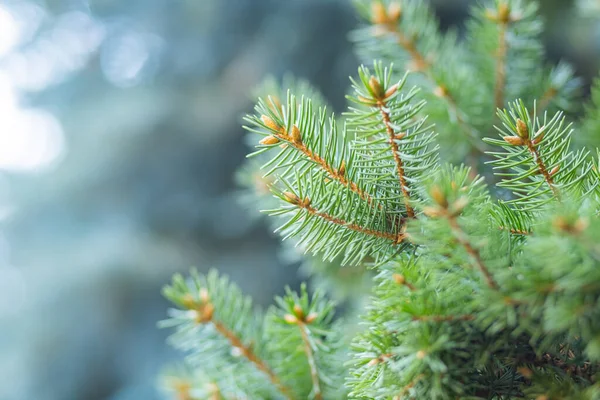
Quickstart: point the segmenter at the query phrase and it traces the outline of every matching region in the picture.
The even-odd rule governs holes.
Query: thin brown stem
[[[245,358],[252,363],[262,372],[266,374],[271,382],[286,399],[294,399],[292,392],[287,386],[285,386],[279,378],[270,368],[265,362],[256,355],[250,346],[246,346],[236,334],[228,329],[226,326],[219,322],[212,320],[213,324],[216,330],[229,341],[232,346],[238,349]]]
[[[508,49],[507,40],[507,33],[508,21],[501,20],[498,22],[499,26],[499,30],[498,47],[496,57],[496,64],[495,87],[494,91],[495,107],[496,109],[504,107],[504,96],[506,81],[506,58]]]
[[[321,390],[319,376],[315,358],[314,357],[314,353],[309,339],[306,325],[302,321],[298,321],[297,324],[301,334],[305,352],[310,369],[314,396],[314,400],[323,400],[323,396]]]
[[[409,392],[424,376],[425,375],[421,374],[416,377],[408,384],[404,387],[398,395],[394,396],[393,400],[402,400],[402,399],[405,395],[409,393]]]
[[[407,214],[409,218],[415,218],[415,213],[410,203],[410,191],[406,180],[403,162],[399,154],[399,148],[396,142],[396,133],[391,125],[389,112],[385,108],[385,103],[380,101],[378,105],[385,127],[389,137],[389,142],[391,146],[401,189],[403,196]]]
[[[554,184],[553,178],[542,159],[536,145],[534,145],[532,141],[528,139],[526,142],[527,147],[531,154],[538,167],[539,172],[543,175],[546,182],[547,183],[556,199],[560,201],[561,199],[560,193]]]
[[[465,237],[465,233],[460,226],[455,216],[449,215],[447,217],[451,228],[455,238],[463,247],[466,251],[473,259],[477,267],[483,275],[489,287],[495,290],[499,290],[499,287],[489,270],[483,261],[480,253]]]
[[[439,97],[445,100],[449,108],[451,113],[455,116],[456,120],[463,131],[471,141],[474,147],[480,152],[486,151],[479,142],[478,135],[474,134],[475,128],[465,121],[453,95],[448,90],[443,83],[432,74],[431,69],[432,64],[425,57],[417,48],[415,42],[402,33],[395,23],[386,25],[386,29],[395,36],[398,44],[410,55],[416,71],[421,73],[435,86],[434,93]]]
[[[532,232],[520,230],[512,228],[501,226],[499,226],[499,229],[502,230],[506,230],[510,231],[510,233],[517,235],[522,235],[527,236],[525,235],[530,235]]]
[[[362,190],[356,183],[347,178],[346,174],[337,169],[332,166],[318,154],[310,149],[301,141],[293,140],[283,127],[280,127],[277,134],[275,136],[280,139],[287,141],[290,145],[303,154],[310,160],[321,167],[326,172],[330,179],[335,180],[347,187],[370,205],[374,205],[374,200],[371,195]],[[377,204],[380,209],[383,208],[381,204]]]
[[[471,321],[475,319],[474,315],[467,314],[469,315],[461,315],[457,316],[451,315],[434,315],[418,316],[414,316],[411,318],[415,321],[423,321],[440,322],[463,321]]]
[[[406,235],[402,233],[397,233],[397,234],[379,231],[363,227],[355,223],[347,222],[341,219],[319,211],[310,205],[308,201],[304,200],[294,204],[303,209],[310,214],[318,217],[324,220],[337,225],[345,227],[345,228],[371,236],[389,240],[397,244],[403,242],[406,237]]]

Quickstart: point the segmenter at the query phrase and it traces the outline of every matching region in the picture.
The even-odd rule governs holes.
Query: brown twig
[[[376,237],[389,240],[396,244],[402,243],[407,236],[403,233],[393,233],[383,232],[368,228],[363,227],[355,223],[351,223],[323,212],[319,211],[310,205],[310,201],[307,199],[302,200],[293,198],[287,200],[291,203],[307,211],[311,215],[316,216],[324,220],[337,225],[342,226],[353,231]]]
[[[467,314],[469,315],[462,315],[458,316],[450,315],[436,315],[414,316],[412,318],[414,321],[439,322],[464,321],[471,321],[475,319],[474,315]]]
[[[465,238],[465,234],[454,215],[448,214],[447,217],[448,221],[456,239],[474,260],[477,267],[483,275],[489,287],[495,290],[499,290],[499,286],[494,279],[492,275],[482,259],[479,251],[471,245],[471,243]]]
[[[385,127],[389,137],[389,142],[391,146],[401,189],[403,196],[408,218],[415,218],[415,213],[410,203],[410,191],[405,176],[404,165],[399,153],[399,148],[396,142],[396,133],[391,125],[389,112],[385,108],[385,102],[380,101],[378,105]]]
[[[510,228],[502,226],[499,226],[499,229],[502,230],[506,230],[510,231],[510,233],[518,235],[529,235],[533,232],[528,231],[518,230],[519,229]]]
[[[309,149],[302,140],[302,134],[296,126],[292,127],[297,131],[296,135],[291,135],[286,131],[284,127],[277,125],[273,120],[266,116],[262,116],[263,121],[272,129],[276,132],[274,135],[277,139],[286,141],[290,145],[303,154],[311,161],[319,166],[326,172],[330,179],[335,180],[347,187],[370,205],[374,205],[374,200],[371,195],[362,190],[356,183],[347,178],[344,170],[346,166],[336,169],[317,153]],[[381,209],[384,207],[380,204],[376,205]]]
[[[306,324],[298,319],[297,324],[301,334],[305,352],[310,369],[314,395],[314,400],[323,400],[323,396],[321,390],[319,377],[316,362],[314,356],[313,350],[309,339]]]
[[[251,347],[244,344],[236,334],[231,331],[224,325],[218,321],[212,321],[212,322],[216,330],[229,341],[232,346],[238,349],[245,358],[256,366],[261,371],[267,375],[272,383],[285,398],[290,399],[294,399],[292,392],[287,386],[285,386],[275,373],[271,370],[267,364],[255,354]]]
[[[556,199],[560,201],[561,197],[559,192],[557,188],[555,187],[552,175],[548,170],[540,155],[536,145],[529,139],[525,140],[526,145],[538,167],[539,172],[543,175],[546,182],[549,186],[552,192]]]
[[[377,26],[385,29],[385,31],[395,36],[397,42],[410,56],[416,72],[419,72],[427,78],[434,86],[433,92],[436,96],[445,100],[451,112],[455,117],[462,130],[469,138],[476,149],[480,152],[486,151],[479,142],[477,135],[472,134],[477,130],[465,121],[453,95],[448,90],[431,72],[432,65],[418,49],[415,42],[398,29],[397,21],[390,19],[380,22]]]
[[[506,82],[506,57],[508,49],[506,34],[508,23],[508,21],[503,19],[499,19],[499,41],[496,59],[495,89],[494,88],[495,109],[503,108],[504,104],[504,94]]]

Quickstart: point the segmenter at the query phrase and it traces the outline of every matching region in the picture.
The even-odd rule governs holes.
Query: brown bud
[[[519,367],[517,370],[522,376],[528,379],[530,379],[533,375],[533,371],[530,369],[526,367]]]
[[[211,320],[214,313],[214,305],[211,303],[207,303],[203,308],[202,313],[202,317],[205,322],[209,321]]]
[[[427,354],[424,350],[419,350],[416,354],[417,359],[421,360],[425,358]]]
[[[273,145],[279,143],[279,139],[277,137],[273,136],[268,136],[264,138],[258,142],[262,145]]]
[[[384,5],[381,1],[374,1],[372,4],[372,14],[371,19],[372,23],[377,24],[384,24],[388,22],[388,17],[387,12]]]
[[[549,397],[546,395],[541,395],[537,396],[535,400],[549,400]]]
[[[405,277],[403,275],[394,273],[392,277],[395,282],[399,285],[404,285],[406,281]]]
[[[510,13],[510,9],[509,5],[505,2],[501,2],[498,6],[498,21],[504,24],[506,24],[511,21]]]
[[[310,312],[306,318],[305,317],[305,322],[308,324],[310,324],[315,321],[318,316],[318,314],[314,312]]]
[[[578,218],[578,219],[573,226],[573,229],[574,233],[582,233],[589,225],[589,220],[586,218]]]
[[[462,196],[456,200],[452,205],[453,213],[456,215],[460,214],[469,202],[468,198],[466,196]]]
[[[358,97],[357,97],[360,102],[364,104],[370,105],[374,105],[377,103],[376,100],[367,98],[359,95]]]
[[[299,129],[296,125],[293,125],[291,135],[293,142],[298,144],[302,143],[301,133]]]
[[[301,203],[300,198],[295,194],[291,192],[284,192],[283,195],[285,200],[290,203],[296,205]]]
[[[392,23],[397,23],[400,19],[402,15],[402,8],[400,4],[396,2],[393,2],[389,5],[388,10],[388,22]]]
[[[560,169],[560,165],[556,165],[550,172],[550,176],[553,176],[558,173]]]
[[[567,220],[562,216],[558,216],[552,221],[552,226],[553,224],[554,228],[561,231],[565,231],[569,230],[569,224]]]
[[[344,160],[342,160],[341,164],[338,170],[338,174],[344,176],[346,171],[346,164]]]
[[[390,97],[397,92],[398,88],[398,84],[395,84],[393,85],[387,89],[384,95],[385,100],[386,99]]]
[[[521,119],[517,119],[516,123],[516,127],[517,133],[522,139],[528,139],[529,137],[529,130],[527,124],[522,120]]]
[[[524,144],[524,140],[519,137],[515,136],[506,136],[502,138],[509,144],[515,146],[520,146]]]
[[[405,132],[401,132],[397,134],[394,137],[395,140],[400,140],[404,138],[405,136],[406,138],[407,133]]]
[[[295,324],[298,322],[298,318],[295,316],[291,314],[285,314],[284,316],[284,320],[289,324]]]
[[[382,97],[383,93],[383,89],[379,81],[375,76],[371,76],[369,80],[369,86],[371,90],[375,97],[380,98]]]
[[[439,205],[445,208],[448,204],[447,200],[445,195],[439,186],[435,185],[433,186],[432,186],[430,190],[430,194],[433,200]]]
[[[299,320],[303,320],[305,316],[304,312],[301,306],[297,304],[296,303],[293,307],[293,311],[295,315]]]
[[[448,91],[446,87],[442,85],[435,88],[433,94],[434,92],[434,95],[440,98],[444,98],[448,96]]]
[[[381,360],[379,358],[375,358],[371,360],[367,364],[368,367],[372,367],[381,363]]]
[[[436,207],[424,207],[423,211],[425,215],[432,218],[436,218],[442,215],[444,213],[443,212],[440,208]]]
[[[270,129],[276,131],[280,131],[281,128],[280,127],[273,119],[266,115],[262,115],[261,118],[262,122]]]

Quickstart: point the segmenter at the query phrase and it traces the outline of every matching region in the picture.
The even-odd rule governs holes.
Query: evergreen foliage
[[[294,244],[283,249],[294,259],[303,251],[313,283],[350,305],[342,318],[333,317],[336,306],[318,290],[311,296],[303,284],[298,294],[290,289],[263,315],[233,284],[216,273],[178,277],[163,292],[177,307],[162,325],[176,328],[170,342],[188,353],[185,368],[166,371],[164,381],[181,399],[307,399],[600,399],[598,372],[600,357],[600,184],[598,150],[573,147],[571,135],[598,136],[600,113],[598,84],[583,121],[571,121],[579,84],[568,66],[546,67],[538,36],[542,28],[536,2],[513,0],[489,1],[474,7],[464,42],[453,32],[442,34],[427,5],[420,1],[357,0],[356,7],[365,24],[353,36],[370,67],[360,66],[347,111],[339,118],[329,112],[321,96],[301,81],[285,80],[281,86],[271,81],[261,88],[254,113],[245,118],[249,138],[257,147],[239,178],[245,187],[244,203],[261,203],[281,236]]]

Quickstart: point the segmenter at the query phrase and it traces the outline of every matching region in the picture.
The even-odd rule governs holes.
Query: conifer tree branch
[[[397,172],[401,189],[403,195],[407,213],[409,218],[415,218],[415,213],[410,203],[410,192],[406,180],[403,162],[399,154],[399,148],[396,142],[396,133],[391,125],[389,113],[385,110],[385,101],[380,101],[378,105],[385,127],[389,137],[389,141],[393,154],[396,165]]]
[[[308,335],[307,328],[304,322],[298,319],[297,324],[300,331],[303,343],[304,352],[305,352],[310,369],[314,395],[314,400],[323,400],[323,396],[320,385],[319,375],[316,362],[311,344]]]
[[[555,198],[560,201],[561,197],[559,191],[555,186],[553,178],[541,157],[536,145],[535,146],[530,139],[526,139],[525,142],[530,153],[531,153],[540,173],[542,174],[546,182],[550,188]]]
[[[383,232],[361,226],[355,223],[348,222],[324,212],[318,210],[311,205],[309,198],[301,199],[293,193],[285,192],[284,195],[285,200],[301,209],[305,210],[310,215],[318,217],[333,224],[338,225],[350,230],[379,238],[390,240],[395,244],[399,244],[403,242],[405,238],[405,233],[395,233]]]
[[[475,319],[475,315],[468,314],[466,315],[434,315],[414,316],[412,317],[413,321],[437,322],[441,322],[464,321],[471,321]]]
[[[510,19],[510,10],[508,6],[505,2],[501,2],[498,6],[496,21],[498,24],[498,45],[496,57],[495,87],[494,92],[495,106],[497,109],[504,107],[504,94],[506,82],[506,59],[508,50],[507,35],[507,30]]]
[[[417,43],[402,31],[399,27],[399,22],[402,17],[402,11],[401,6],[396,3],[392,3],[387,10],[380,1],[376,0],[372,4],[372,12],[371,23],[375,24],[375,33],[377,34],[382,31],[394,36],[399,46],[407,52],[411,60],[414,71],[419,73],[427,79],[433,86],[433,93],[438,97],[443,99],[464,133],[471,141],[477,152],[485,152],[484,147],[480,144],[478,139],[477,130],[463,118],[462,113],[457,104],[455,98],[445,85],[431,71],[432,63],[427,60],[427,56],[418,49]]]
[[[483,275],[489,288],[499,291],[499,286],[482,259],[480,252],[465,238],[466,234],[461,228],[455,215],[450,214],[446,214],[446,216],[454,236],[459,243],[473,259],[477,267]]]
[[[345,173],[345,165],[343,162],[339,169],[335,168],[317,153],[309,149],[302,140],[302,133],[296,125],[292,126],[292,134],[287,133],[284,127],[279,125],[268,116],[262,114],[261,119],[266,125],[274,131],[274,135],[277,139],[286,141],[294,148],[301,153],[307,158],[324,170],[331,179],[336,181],[347,187],[371,205],[375,204],[372,196],[363,190],[353,181],[348,178]],[[378,204],[378,208],[382,208],[381,204]]]
[[[240,353],[249,361],[253,364],[262,372],[266,374],[271,382],[286,399],[294,399],[292,392],[287,386],[285,386],[279,378],[263,360],[256,355],[250,346],[245,345],[237,335],[228,329],[225,325],[218,321],[212,321],[214,327],[220,334],[228,340],[233,347],[239,349]]]

